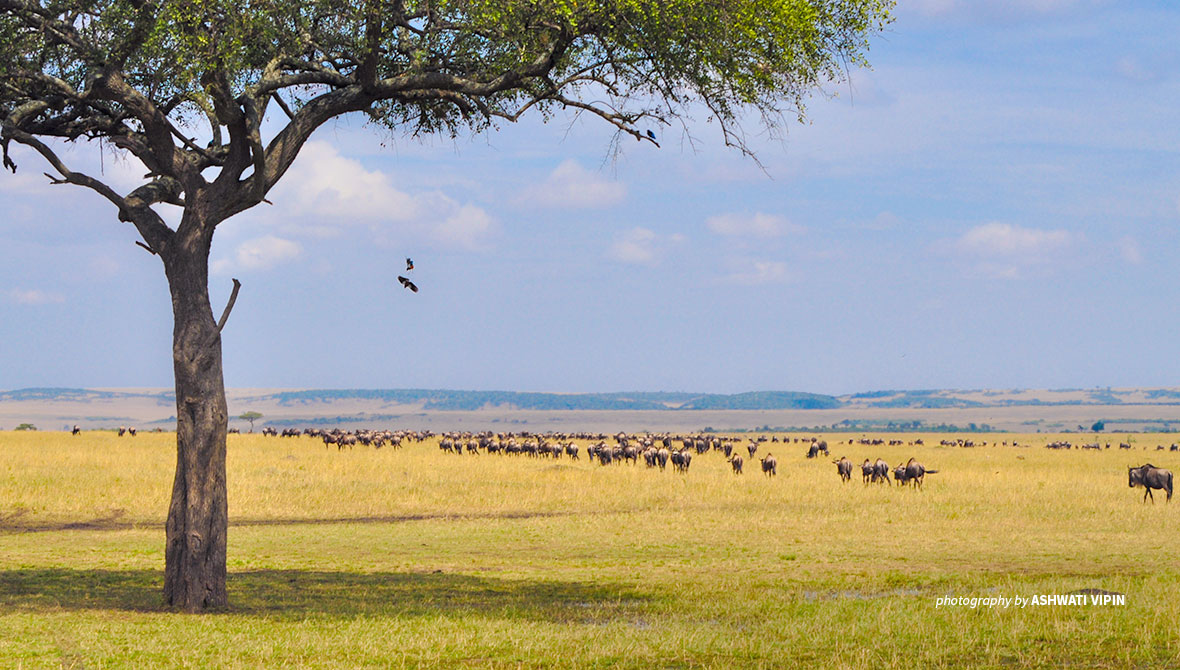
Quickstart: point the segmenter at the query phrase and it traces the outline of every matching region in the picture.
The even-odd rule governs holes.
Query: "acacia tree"
[[[261,413],[254,411],[247,411],[237,417],[240,419],[245,420],[250,423],[250,431],[252,434],[255,421],[263,416]]]
[[[615,140],[629,136],[656,143],[651,129],[701,111],[718,124],[725,142],[746,152],[739,121],[752,115],[768,128],[780,127],[783,116],[802,115],[804,98],[864,62],[869,38],[887,25],[894,0],[193,0],[0,0],[0,138],[4,167],[17,171],[11,144],[26,145],[54,183],[85,186],[110,202],[119,220],[134,225],[141,245],[161,260],[173,302],[173,354],[177,415],[177,464],[166,528],[165,598],[177,610],[200,611],[226,604],[226,409],[220,335],[239,285],[218,321],[208,294],[208,256],[217,225],[265,200],[316,128],[338,116],[356,112],[393,131],[415,135],[478,132],[531,111],[545,116],[562,109],[595,116],[616,128]],[[95,176],[72,169],[58,154],[63,141],[93,140],[134,156],[147,168],[142,185],[122,194]],[[165,204],[182,208],[179,225],[169,227],[159,213]]]

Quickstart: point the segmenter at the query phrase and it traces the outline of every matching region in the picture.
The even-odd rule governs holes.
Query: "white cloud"
[[[1058,249],[1068,244],[1070,237],[1068,232],[1063,230],[1045,230],[1031,229],[1000,222],[992,222],[971,229],[960,238],[957,244],[964,251],[982,256],[1033,256]]]
[[[332,145],[322,141],[310,141],[305,144],[298,159],[281,183],[282,193],[273,201],[284,202],[286,207],[303,214],[345,223],[361,223],[386,217],[401,219],[412,217],[420,208],[413,197],[393,187],[389,176],[381,172],[368,170],[357,161],[340,155]]]
[[[53,292],[49,292],[36,289],[12,289],[8,291],[8,296],[11,301],[23,305],[28,305],[32,306],[58,303],[62,303],[66,300],[63,295]]]
[[[1000,222],[991,222],[971,229],[951,244],[952,250],[975,261],[975,268],[983,274],[995,277],[1013,279],[1022,277],[1030,270],[1046,268],[1054,263],[1058,256],[1074,242],[1073,236],[1065,230],[1044,230],[1028,228]]]
[[[904,4],[903,11],[911,11],[926,17],[941,18],[979,18],[993,20],[1010,20],[1033,16],[1058,14],[1082,8],[1094,7],[1104,4],[1106,0],[918,0],[910,0]]]
[[[279,264],[298,258],[302,253],[302,248],[298,243],[274,236],[266,236],[245,241],[238,246],[231,259],[220,259],[211,263],[211,271],[219,274],[235,270],[256,271],[267,270]]]
[[[1144,259],[1141,248],[1138,243],[1134,238],[1128,236],[1120,239],[1118,243],[1120,258],[1125,262],[1136,265],[1142,264]]]
[[[720,235],[765,238],[782,236],[788,234],[797,234],[805,232],[806,228],[790,222],[783,217],[761,213],[747,214],[737,214],[732,213],[713,216],[706,220],[706,226],[713,232]]]
[[[663,259],[670,247],[684,243],[686,238],[678,233],[663,235],[642,227],[637,227],[617,235],[608,252],[608,257],[617,262],[627,264],[656,266]]]
[[[657,257],[656,248],[657,236],[652,230],[638,227],[624,233],[617,237],[610,250],[610,257],[619,262],[629,264],[650,265],[655,264]]]
[[[381,231],[384,238],[407,236],[447,246],[476,249],[496,231],[495,220],[483,209],[470,203],[464,204],[439,191],[410,194],[395,187],[391,176],[383,172],[366,169],[360,162],[340,155],[332,145],[325,142],[313,141],[306,144],[299,158],[276,190],[282,189],[273,200],[278,204],[272,214],[289,230],[317,237],[331,237],[342,225],[367,225]]]
[[[750,260],[744,263],[744,267],[726,277],[726,281],[745,285],[754,285],[786,282],[790,277],[787,264],[781,261]]]
[[[456,209],[432,230],[435,238],[444,244],[458,246],[473,250],[478,247],[480,241],[489,235],[495,226],[491,217],[483,209],[470,205],[464,205]]]
[[[627,188],[620,182],[606,179],[602,175],[590,172],[583,168],[573,159],[567,159],[551,172],[544,182],[525,189],[518,201],[522,204],[534,206],[569,209],[602,208],[617,204],[625,198]]]

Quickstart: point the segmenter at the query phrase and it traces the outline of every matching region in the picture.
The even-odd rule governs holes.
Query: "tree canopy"
[[[744,147],[734,123],[745,110],[755,110],[772,124],[782,112],[802,113],[805,95],[865,60],[868,36],[885,26],[892,0],[668,0],[420,1],[138,0],[60,1],[0,0],[0,99],[6,167],[16,168],[6,149],[13,139],[47,153],[35,137],[102,138],[138,157],[150,170],[151,185],[124,198],[50,159],[64,180],[97,189],[140,227],[150,245],[162,244],[160,221],[140,222],[143,207],[159,201],[181,204],[184,193],[212,187],[224,201],[222,219],[258,203],[286,171],[311,131],[332,117],[357,110],[389,128],[416,133],[458,133],[462,128],[481,129],[498,119],[514,120],[532,107],[544,114],[560,106],[593,113],[639,139],[649,138],[639,124],[669,123],[693,104],[701,104],[722,124],[728,142]],[[290,121],[265,144],[262,123],[273,103]],[[203,177],[211,167],[220,171],[212,186]]]

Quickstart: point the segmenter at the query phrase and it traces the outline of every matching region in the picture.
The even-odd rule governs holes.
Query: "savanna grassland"
[[[1180,501],[1142,504],[1143,489],[1128,489],[1126,467],[1148,461],[1180,473],[1180,453],[1154,450],[1177,439],[1172,435],[1134,435],[1134,450],[1045,450],[1046,441],[1084,436],[1018,435],[971,436],[988,447],[937,447],[941,435],[899,435],[902,446],[849,445],[847,435],[827,434],[832,458],[807,460],[802,444],[762,443],[779,460],[776,478],[762,476],[754,459],[739,477],[718,452],[696,456],[687,475],[632,465],[601,466],[588,462],[515,456],[443,454],[435,440],[392,448],[327,449],[315,439],[229,436],[229,610],[202,616],[172,614],[161,607],[165,516],[176,454],[173,434],[50,433],[4,432],[0,434],[0,668],[288,667],[659,668],[920,667],[1180,667]],[[830,460],[844,454],[855,462],[880,456],[892,466],[913,456],[939,473],[927,476],[924,490],[861,484],[859,469],[843,484]],[[1125,605],[995,607],[939,606],[941,596],[1000,597],[1064,594],[1083,588],[1125,593]]]

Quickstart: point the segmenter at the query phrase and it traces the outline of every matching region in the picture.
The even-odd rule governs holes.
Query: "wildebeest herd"
[[[387,445],[397,449],[406,441],[420,442],[437,437],[440,452],[473,456],[484,454],[550,459],[580,460],[583,453],[591,461],[603,466],[644,463],[647,468],[663,470],[671,463],[675,472],[688,473],[694,456],[715,452],[722,453],[736,475],[743,475],[746,459],[739,451],[742,441],[749,459],[754,459],[761,445],[767,442],[787,444],[792,442],[804,445],[802,455],[809,460],[829,453],[828,442],[819,438],[764,437],[745,438],[717,435],[630,434],[621,432],[609,436],[601,433],[467,432],[447,432],[440,434],[428,431],[286,429],[280,432],[272,428],[262,430],[264,435],[285,437],[308,436],[320,439],[326,447],[336,446],[339,451],[359,445],[381,448]],[[910,485],[921,491],[927,474],[937,474],[940,470],[927,468],[913,457],[891,468],[885,460],[879,457],[874,460],[866,458],[859,466],[864,484]],[[1129,487],[1145,487],[1144,503],[1149,497],[1154,503],[1153,489],[1164,491],[1169,502],[1173,489],[1171,472],[1150,464],[1128,468]],[[850,482],[856,464],[846,456],[832,461],[842,482]],[[778,458],[768,453],[758,458],[762,473],[769,478],[778,474]],[[987,445],[969,440],[942,440],[940,446],[971,447]],[[903,445],[902,440],[872,440],[861,438],[860,445]],[[1050,442],[1045,447],[1052,449],[1068,449],[1073,446],[1062,442]],[[922,446],[920,438],[909,444]],[[591,443],[580,447],[575,440]],[[1012,442],[1010,446],[1027,446]]]
[[[939,470],[927,469],[912,457],[906,463],[900,464],[891,470],[887,462],[880,458],[872,462],[867,457],[860,466],[862,474],[862,479],[865,484],[878,483],[890,485],[890,473],[899,485],[904,486],[912,482],[917,489],[921,489],[926,474],[936,474]],[[848,457],[842,457],[833,461],[837,468],[837,474],[844,483],[851,480],[854,464]]]

